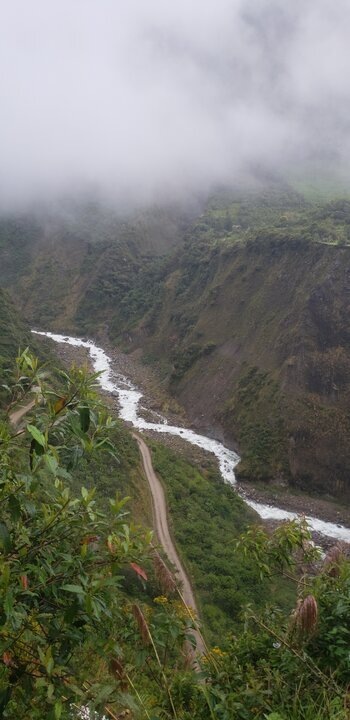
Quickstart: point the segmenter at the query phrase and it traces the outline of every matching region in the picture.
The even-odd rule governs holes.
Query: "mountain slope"
[[[13,361],[18,351],[19,347],[24,347],[30,343],[31,337],[29,330],[21,320],[19,314],[7,293],[0,289],[0,368],[8,367]]]
[[[97,203],[71,203],[29,214],[11,215],[0,218],[0,286],[5,287],[11,293],[17,304],[30,322],[45,327],[71,329],[94,327],[105,318],[106,309],[116,304],[125,293],[129,291],[140,271],[182,239],[183,232],[194,212],[192,207],[181,208],[173,207],[119,214]]]
[[[169,388],[185,406],[196,424],[205,425],[205,418],[214,428],[223,427],[227,436],[238,444],[242,457],[238,472],[242,478],[287,481],[303,488],[349,497],[350,491],[350,370],[348,297],[350,292],[350,247],[317,241],[303,231],[299,234],[269,228],[242,242],[216,238],[216,242],[200,239],[195,229],[169,263],[159,284],[157,294],[146,313],[113,318],[112,331],[130,349],[141,348],[148,360],[162,361],[162,372],[167,374]]]
[[[350,494],[350,324],[347,305],[350,291],[350,202],[346,200],[308,202],[300,195],[284,188],[258,192],[221,192],[209,200],[202,214],[193,219],[194,209],[152,210],[121,219],[95,206],[57,216],[3,220],[0,227],[0,282],[8,287],[20,308],[32,322],[46,328],[106,335],[129,351],[141,351],[145,360],[158,366],[164,386],[184,405],[195,424],[217,433],[224,431],[227,440],[238,446],[242,459],[237,471],[241,477],[291,483],[302,488],[348,498]]]

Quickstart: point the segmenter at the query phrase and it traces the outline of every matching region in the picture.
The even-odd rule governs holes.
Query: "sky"
[[[0,0],[0,207],[85,191],[105,194],[115,202],[127,197],[146,202],[162,197],[206,190],[214,184],[236,182],[259,169],[287,174],[298,172],[346,170],[350,164],[350,2],[342,0],[176,0]]]

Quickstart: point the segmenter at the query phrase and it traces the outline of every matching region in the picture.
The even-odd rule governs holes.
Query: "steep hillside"
[[[188,225],[196,209],[190,205],[186,208],[170,207],[119,214],[97,203],[82,203],[75,206],[71,203],[25,215],[11,215],[0,218],[0,286],[5,287],[12,295],[18,306],[30,322],[45,327],[67,329],[91,329],[104,322],[107,309],[112,309],[132,287],[138,274],[182,239],[184,230]]]
[[[345,244],[350,216],[348,203],[337,203],[309,212],[304,207],[287,211],[298,216],[298,223],[281,221],[252,230],[239,227],[232,232],[213,230],[206,219],[194,227],[159,279],[148,311],[140,316],[141,303],[136,309],[133,303],[137,289],[124,299],[123,310],[115,316],[110,332],[130,350],[141,347],[147,361],[161,362],[170,390],[185,406],[197,425],[223,426],[228,438],[238,445],[242,458],[238,471],[242,478],[287,481],[300,487],[346,497],[350,496],[350,384],[350,369],[348,300],[350,291],[350,248]],[[227,209],[223,216],[217,211],[220,221],[227,224]],[[145,304],[150,303],[145,281]]]
[[[32,338],[28,329],[21,320],[19,314],[14,305],[11,301],[7,293],[0,289],[0,369],[7,367],[12,363],[18,351],[19,347],[23,347],[29,344]]]
[[[45,328],[105,334],[129,351],[141,351],[146,362],[154,363],[160,371],[164,387],[181,401],[196,425],[225,435],[238,448],[243,458],[237,471],[242,478],[287,482],[305,489],[350,498],[350,324],[347,305],[350,291],[350,201],[308,201],[292,190],[271,188],[267,191],[221,192],[207,202],[204,212],[193,219],[194,208],[144,211],[124,219],[94,205],[55,215],[3,219],[0,229],[0,278],[30,321]]]
[[[38,356],[42,361],[46,361],[52,357],[50,349],[45,343],[38,343],[33,335],[31,334],[29,326],[22,320],[20,313],[7,293],[0,288],[0,408],[7,405],[8,401],[8,397],[3,386],[8,384],[9,380],[8,372],[14,367],[14,363],[19,351],[24,349],[29,346]]]

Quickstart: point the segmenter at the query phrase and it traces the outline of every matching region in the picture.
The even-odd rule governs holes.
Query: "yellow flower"
[[[168,603],[168,600],[166,596],[158,596],[154,598],[154,602],[161,605],[164,605]]]
[[[211,653],[217,657],[223,657],[227,655],[227,653],[223,651],[218,647],[216,646],[212,648]]]
[[[184,605],[183,601],[177,600],[172,601],[172,606],[174,607],[177,617],[182,620],[186,620],[191,619],[195,621],[197,618],[196,611],[192,608]]]

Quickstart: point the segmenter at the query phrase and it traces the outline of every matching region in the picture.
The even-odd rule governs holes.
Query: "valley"
[[[196,609],[201,627],[193,630],[197,648],[209,658],[219,639],[224,657],[233,631],[240,637],[245,606],[259,614],[272,599],[287,617],[295,602],[295,588],[288,572],[280,578],[258,568],[255,549],[251,557],[236,551],[242,534],[263,539],[263,548],[294,529],[286,521],[306,515],[315,543],[331,553],[335,542],[350,541],[350,512],[348,504],[348,405],[350,382],[347,331],[348,247],[345,236],[350,211],[347,204],[328,206],[324,240],[314,226],[322,210],[293,195],[250,199],[246,204],[219,196],[206,202],[200,217],[184,211],[170,233],[172,239],[161,245],[161,226],[170,222],[167,210],[161,216],[158,241],[143,245],[145,224],[129,219],[121,226],[114,218],[102,243],[96,221],[87,244],[82,236],[82,218],[75,220],[80,230],[71,232],[72,218],[61,218],[43,234],[38,223],[35,238],[13,219],[10,231],[0,233],[0,252],[6,261],[0,272],[3,285],[3,365],[5,374],[18,346],[31,345],[42,359],[57,364],[57,381],[62,368],[85,366],[102,374],[97,378],[104,401],[118,420],[111,436],[117,451],[116,459],[83,459],[74,473],[73,492],[80,493],[82,484],[97,497],[108,514],[110,493],[128,495],[131,522],[153,529],[180,583],[186,604]],[[155,592],[152,583],[141,597],[149,614]],[[141,593],[126,573],[126,597]],[[143,459],[142,464],[134,435],[136,429]],[[136,563],[136,574],[146,572]],[[288,216],[288,233],[282,212]],[[313,217],[312,235],[307,234]]]
[[[142,213],[128,218],[104,217],[103,208],[80,208],[78,213],[45,222],[13,219],[0,227],[1,281],[32,326],[81,335],[88,334],[137,357],[154,369],[166,396],[183,408],[194,427],[212,433],[239,451],[241,460],[235,472],[242,482],[275,483],[347,503],[349,496],[350,459],[348,438],[350,430],[348,414],[350,379],[348,296],[350,248],[347,244],[350,225],[350,203],[346,200],[310,200],[289,189],[244,193],[221,193],[202,203],[200,215],[195,207]]]
[[[31,3],[4,0],[1,14],[0,223],[0,720],[350,720],[350,201],[349,52],[350,3],[204,0],[189,3],[37,0]]]
[[[144,419],[143,414],[144,406],[139,404],[143,397],[141,392],[133,384],[128,377],[111,370],[111,360],[102,348],[96,346],[93,342],[48,332],[32,331],[36,334],[45,336],[58,343],[71,345],[78,348],[85,348],[90,355],[94,371],[102,373],[99,379],[102,390],[108,394],[118,396],[118,411],[120,416],[124,421],[141,430],[151,432],[152,437],[157,434],[174,435],[216,456],[222,478],[229,485],[236,486],[234,470],[239,461],[239,457],[219,442],[181,426],[170,425],[167,418],[157,413],[156,422]],[[305,511],[305,495],[302,500],[304,508],[303,512],[311,529],[316,533],[340,540],[350,542],[350,531],[339,523],[335,524],[310,516]],[[240,491],[238,486],[237,491],[251,507],[265,520],[283,520],[297,518],[297,513],[250,499],[250,490]],[[324,512],[339,515],[340,511],[337,507],[331,509],[327,502],[315,507],[321,507]],[[289,505],[293,505],[293,495],[289,500]],[[349,515],[345,513],[346,518],[349,519]]]
[[[293,509],[293,489],[296,507],[298,492],[309,493],[312,505],[321,496],[322,515],[334,519],[346,516],[350,462],[348,409],[350,381],[347,309],[350,202],[310,200],[289,188],[221,193],[197,206],[168,207],[119,216],[99,205],[71,206],[42,215],[7,218],[0,227],[1,280],[27,320],[40,328],[93,335],[113,353],[114,345],[124,351],[125,362],[140,377],[153,406],[170,417],[173,407],[177,425],[181,416],[200,432],[218,439],[239,452],[240,460],[235,472],[248,498],[280,497],[285,510]]]

